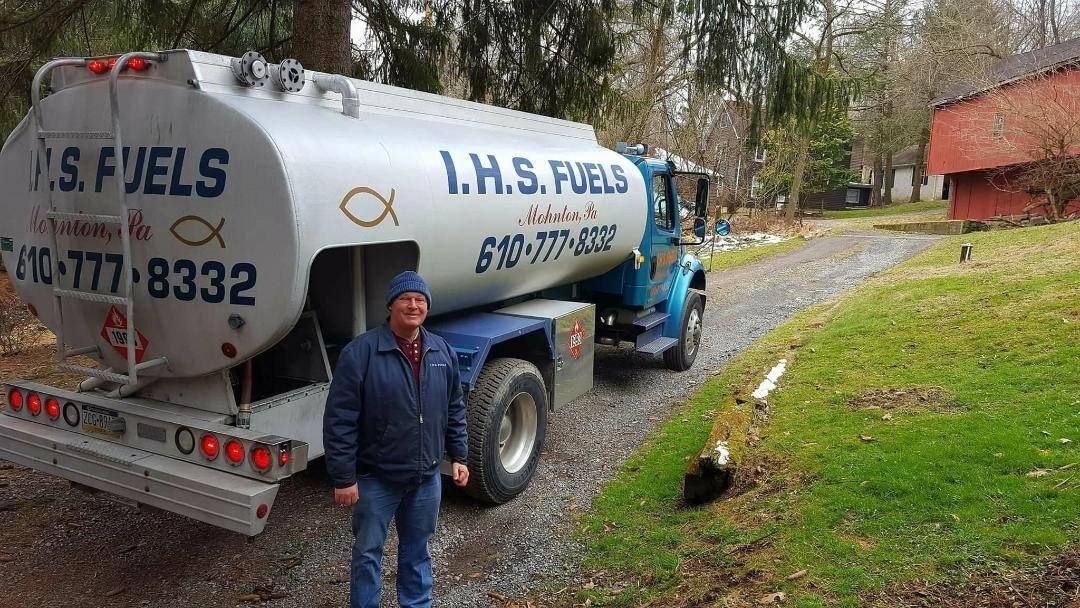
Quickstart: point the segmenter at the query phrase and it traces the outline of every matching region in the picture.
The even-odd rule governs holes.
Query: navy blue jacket
[[[466,462],[468,453],[465,408],[456,354],[444,339],[421,328],[423,350],[420,369],[419,398],[411,364],[400,350],[388,324],[355,337],[345,348],[338,360],[325,408],[323,433],[326,465],[335,488],[345,488],[355,483],[358,475],[375,475],[387,481],[401,483],[417,483],[436,471],[445,453],[455,462]]]

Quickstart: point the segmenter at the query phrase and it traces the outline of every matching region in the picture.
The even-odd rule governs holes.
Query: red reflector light
[[[125,67],[127,67],[137,71],[145,70],[148,66],[148,62],[142,58],[136,57],[129,60]]]
[[[237,349],[233,344],[226,342],[221,345],[221,350],[224,355],[229,358],[234,358],[237,354]]]
[[[115,66],[117,62],[117,57],[113,57],[108,59],[107,68],[111,71]]]
[[[61,411],[60,405],[56,399],[50,398],[46,400],[45,409],[48,416],[51,420],[56,420],[60,417]]]
[[[281,450],[279,457],[279,465],[283,467],[289,463],[290,459],[290,453],[286,450]]]
[[[28,410],[32,415],[36,416],[41,413],[42,406],[40,397],[37,394],[31,393],[27,400],[27,406]]]
[[[269,469],[272,464],[271,452],[265,447],[260,446],[253,449],[251,455],[253,465],[257,470],[264,471]]]
[[[95,59],[90,61],[87,65],[88,69],[92,72],[96,74],[103,74],[107,72],[112,67],[104,61]]]
[[[206,435],[201,439],[200,446],[201,450],[205,457],[213,461],[218,455],[220,447],[217,438],[212,435]]]
[[[260,504],[256,511],[257,518],[261,519],[265,518],[269,511],[269,507],[265,504]]]
[[[226,457],[232,464],[238,464],[242,462],[244,458],[244,449],[242,444],[239,441],[231,440],[226,443],[225,448]]]
[[[22,409],[23,403],[23,397],[21,391],[16,389],[12,389],[8,396],[8,402],[10,406],[13,410],[18,411]]]

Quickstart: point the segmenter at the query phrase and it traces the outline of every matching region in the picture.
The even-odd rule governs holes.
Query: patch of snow
[[[715,252],[725,252],[751,248],[763,245],[778,243],[785,241],[791,238],[767,233],[751,233],[749,234],[730,234],[726,236],[707,235],[704,241],[697,250],[699,254],[710,253],[714,251],[713,241],[715,240]]]
[[[760,399],[767,397],[770,392],[776,388],[778,380],[782,376],[786,369],[787,359],[780,359],[777,365],[772,368],[756,390],[752,393],[752,397]]]
[[[730,453],[728,447],[728,442],[725,440],[719,440],[714,450],[717,454],[716,459],[716,464],[723,465],[727,463],[730,457]]]

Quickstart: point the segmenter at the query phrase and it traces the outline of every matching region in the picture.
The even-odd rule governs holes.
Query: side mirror
[[[708,206],[709,190],[710,184],[707,178],[703,177],[698,179],[695,201],[695,217],[700,218],[706,218],[708,211]]]
[[[706,222],[704,218],[699,217],[694,219],[694,233],[697,238],[703,241],[705,236],[706,228]]]
[[[718,219],[715,224],[715,233],[720,236],[727,236],[731,231],[731,226],[728,221],[723,219]]]

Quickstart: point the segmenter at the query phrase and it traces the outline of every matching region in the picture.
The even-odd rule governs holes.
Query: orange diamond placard
[[[574,324],[570,331],[567,344],[572,358],[576,360],[580,357],[582,347],[585,337],[585,331],[581,324],[579,319],[575,319]]]
[[[127,356],[127,319],[121,310],[115,306],[111,306],[100,334],[125,360]],[[136,341],[135,348],[135,358],[137,363],[141,363],[147,347],[148,342],[144,335],[136,329],[135,334]]]

